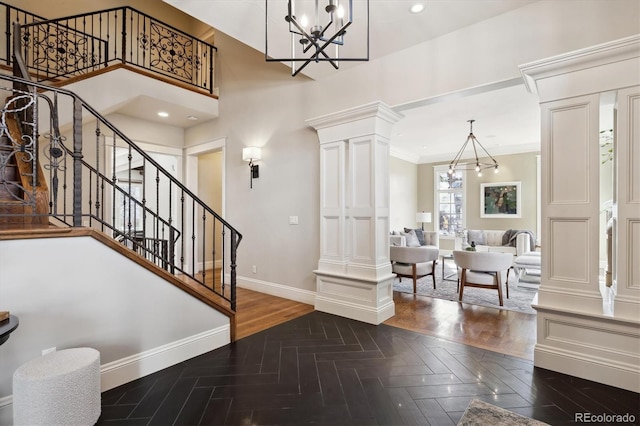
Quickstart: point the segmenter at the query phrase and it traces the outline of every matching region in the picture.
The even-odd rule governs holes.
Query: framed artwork
[[[485,183],[481,184],[480,204],[481,208],[480,216],[483,218],[520,218],[522,213],[521,200],[521,182],[509,182]]]

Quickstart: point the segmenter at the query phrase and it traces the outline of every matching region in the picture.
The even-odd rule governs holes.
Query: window
[[[455,236],[457,232],[462,232],[465,226],[464,204],[465,192],[463,171],[457,171],[452,175],[448,175],[448,166],[438,166],[434,168],[435,196],[435,210],[438,212],[439,228],[440,235],[447,236]]]

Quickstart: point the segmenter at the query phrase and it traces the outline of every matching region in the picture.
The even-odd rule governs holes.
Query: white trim
[[[636,366],[613,363],[609,360],[585,356],[579,353],[565,350],[544,345],[537,344],[534,352],[535,362],[535,366],[601,383],[635,392],[640,392],[640,374]]]
[[[185,165],[184,184],[187,188],[197,196],[199,195],[198,178],[198,155],[219,151],[222,152],[222,184],[221,192],[222,204],[221,211],[217,213],[224,219],[226,214],[226,137],[224,137],[189,147],[184,149],[184,161]],[[188,251],[185,255],[185,265],[187,265],[187,272],[195,273],[197,271],[189,271],[193,254]],[[194,234],[198,239],[198,228],[191,229],[188,224],[184,234]],[[187,208],[186,217],[190,217],[191,211],[191,207],[188,203]],[[196,267],[202,267],[202,260],[196,262]],[[205,265],[211,262],[209,260]]]
[[[390,156],[395,158],[415,164],[420,164],[420,156],[400,149],[396,147],[390,146]]]
[[[102,392],[156,372],[184,361],[221,347],[230,343],[230,325],[226,324],[220,327],[203,332],[168,344],[105,364],[101,366],[101,388]]]
[[[377,307],[364,306],[364,305],[345,301],[330,297],[317,296],[314,305],[316,310],[327,313],[371,324],[380,324],[395,315],[395,305],[393,301],[389,301]]]
[[[200,271],[205,270],[218,269],[222,267],[222,260],[219,259],[215,261],[215,267],[213,261],[206,261],[204,264],[204,269],[202,262],[198,262],[197,267],[199,272]]]
[[[106,391],[195,357],[219,348],[230,343],[230,325],[227,324],[153,349],[133,355],[100,366],[101,380],[101,392]],[[13,394],[0,398],[0,424],[12,424],[13,418]]]
[[[185,148],[185,155],[190,156],[196,156],[200,154],[206,153],[220,149],[224,149],[226,145],[226,137],[222,137],[224,138],[220,138],[194,146]]]
[[[311,305],[314,305],[316,297],[316,292],[292,287],[260,280],[238,276],[237,279],[237,286],[243,288],[295,301]]]
[[[11,395],[10,395],[0,398],[0,409],[4,408],[5,406],[12,405],[13,401],[13,396]]]

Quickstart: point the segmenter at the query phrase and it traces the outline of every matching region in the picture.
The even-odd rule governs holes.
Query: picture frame
[[[521,181],[515,181],[513,182],[482,183],[480,189],[480,214],[481,218],[521,218],[522,214],[521,195]]]

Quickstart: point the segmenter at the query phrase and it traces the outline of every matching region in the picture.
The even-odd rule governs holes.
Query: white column
[[[378,325],[395,314],[392,286],[394,277],[389,260],[389,143],[392,127],[402,117],[383,103],[374,103],[308,120],[307,124],[317,130],[320,144],[320,257],[316,271],[317,285],[315,307],[318,310]]]
[[[640,70],[640,36],[634,36],[524,65],[520,67],[529,90],[539,95],[541,108],[542,210],[542,277],[536,304],[537,314],[537,341],[534,356],[536,366],[639,392],[640,386],[640,311],[638,254],[640,250],[640,221],[638,211],[640,204],[640,186],[638,182],[640,163],[638,125]],[[618,97],[617,154],[618,162],[617,185],[613,192],[619,204],[615,245],[618,290],[613,315],[605,315],[599,290],[599,151],[599,111],[601,93],[614,91]]]
[[[615,268],[614,285],[616,294],[614,301],[614,315],[621,318],[640,319],[640,85],[618,91],[616,106],[616,111],[615,172],[617,187],[614,197],[614,245],[616,249],[614,255]]]

